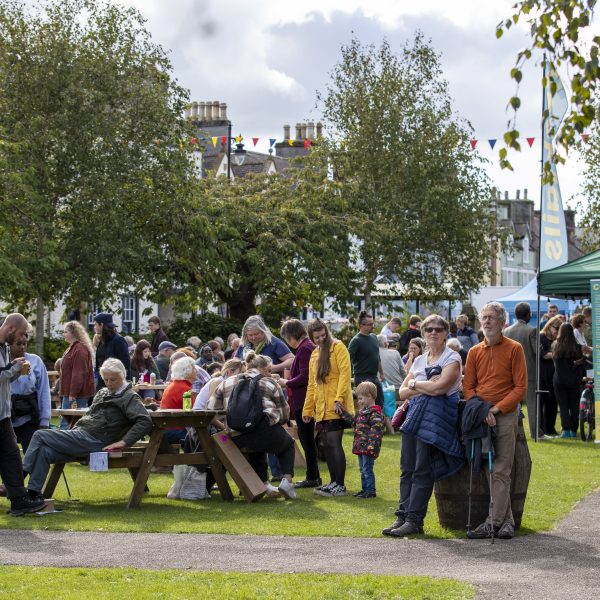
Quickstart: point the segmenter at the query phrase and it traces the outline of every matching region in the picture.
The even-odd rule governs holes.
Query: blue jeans
[[[23,460],[23,470],[29,473],[28,489],[37,492],[41,492],[51,465],[55,463],[68,462],[78,458],[86,458],[90,452],[98,452],[105,446],[103,442],[94,438],[85,431],[80,429],[74,429],[66,431],[42,429],[35,432]]]
[[[367,492],[376,492],[374,469],[374,464],[375,458],[368,455],[360,454],[362,455],[358,455],[359,466],[361,477],[362,491]]]
[[[82,409],[88,408],[88,400],[87,396],[86,398],[76,398],[77,408]],[[61,409],[71,409],[71,403],[69,400],[68,396],[62,396]],[[60,430],[68,430],[68,424],[66,420],[61,417],[60,420]]]

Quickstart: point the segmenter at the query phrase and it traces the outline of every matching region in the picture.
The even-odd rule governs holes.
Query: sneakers
[[[282,481],[283,477],[282,475],[273,475],[270,480],[271,483],[274,483]]]
[[[33,513],[41,511],[46,507],[46,503],[40,493],[35,499],[29,495],[11,499],[11,505],[10,514],[14,516],[20,516],[29,513]],[[36,498],[38,497],[42,500]]]
[[[345,486],[332,482],[329,486],[325,486],[320,489],[315,489],[315,493],[322,496],[327,497],[331,497],[346,496],[346,490]]]
[[[361,489],[360,491],[353,494],[353,497],[361,497],[363,493],[364,495],[364,490]]]
[[[374,491],[362,491],[355,494],[354,495],[355,497],[363,499],[371,498],[375,498],[376,496],[376,492]]]
[[[382,530],[382,534],[387,536],[391,535],[391,531],[399,528],[405,523],[405,519],[403,517],[399,517],[397,516],[394,522],[388,527]]]
[[[467,539],[486,539],[492,537],[492,526],[487,522],[482,522],[478,527],[473,530],[467,531]]]
[[[560,436],[560,438],[567,439],[576,439],[578,434],[574,431],[567,430],[563,430]]]
[[[283,478],[278,488],[279,493],[286,499],[291,500],[296,499],[297,495],[293,484],[285,478]]]
[[[322,482],[320,478],[319,479],[309,480],[305,480],[298,482],[294,484],[294,487],[299,489],[308,488],[316,488],[322,485]]]
[[[335,482],[329,482],[331,483],[325,485],[319,486],[317,487],[313,490],[314,494],[321,495],[323,495],[322,492],[329,492],[329,490],[337,485]],[[329,494],[324,494],[327,495]]]
[[[265,482],[266,493],[267,497],[272,498],[276,498],[280,497],[280,493],[279,488],[276,487],[272,485],[267,481],[268,482]]]
[[[393,537],[404,537],[414,535],[419,535],[424,533],[423,527],[418,525],[414,522],[406,521],[403,525],[390,531],[389,535]]]
[[[512,539],[514,536],[514,526],[508,522],[504,522],[498,531],[497,537],[500,539]]]

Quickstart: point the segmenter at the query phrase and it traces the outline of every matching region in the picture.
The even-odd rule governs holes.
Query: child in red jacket
[[[352,453],[358,455],[362,486],[361,490],[353,495],[363,499],[376,497],[376,491],[374,471],[374,461],[379,455],[383,433],[385,428],[384,418],[381,411],[381,407],[375,404],[377,397],[377,387],[372,382],[364,381],[355,388],[355,393],[358,399],[359,411],[355,416],[349,414],[340,402],[336,402],[336,411],[345,420],[353,426],[354,432],[354,441]]]

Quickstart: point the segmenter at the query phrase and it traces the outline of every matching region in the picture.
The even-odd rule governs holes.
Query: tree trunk
[[[35,348],[36,352],[43,360],[44,350],[44,322],[45,310],[44,303],[42,299],[38,297],[36,301],[36,313]]]
[[[237,320],[243,324],[249,316],[256,315],[256,308],[255,304],[253,300],[249,300],[246,302],[237,302],[228,304],[228,311],[231,318]]]

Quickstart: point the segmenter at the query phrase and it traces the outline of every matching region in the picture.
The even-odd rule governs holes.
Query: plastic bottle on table
[[[186,391],[183,395],[183,402],[182,406],[183,410],[192,410],[192,396],[191,391]]]

